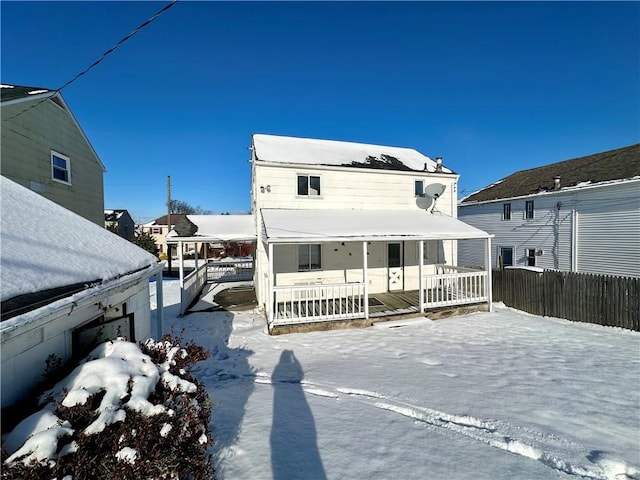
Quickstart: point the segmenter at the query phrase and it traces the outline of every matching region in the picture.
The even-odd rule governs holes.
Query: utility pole
[[[171,230],[171,185],[170,176],[167,176],[167,228],[168,226],[167,236]],[[171,266],[172,268],[172,258],[171,245],[167,242],[168,266],[168,276],[171,276],[172,271]]]

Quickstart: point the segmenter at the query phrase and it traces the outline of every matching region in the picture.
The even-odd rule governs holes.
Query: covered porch
[[[486,303],[491,309],[491,291],[490,264],[491,236],[454,218],[441,214],[422,211],[344,211],[262,210],[263,242],[267,264],[264,274],[259,276],[266,299],[264,306],[270,332],[282,326],[351,320],[369,320],[374,317],[406,313],[420,313],[438,308]],[[456,266],[455,241],[468,238],[485,239],[485,265],[482,270]],[[302,260],[313,254],[300,254],[300,248],[305,249],[312,245],[321,259],[314,271],[287,272],[280,257],[291,256],[296,247]],[[451,251],[448,255],[430,252],[435,249]],[[335,261],[342,254],[345,261]],[[348,252],[348,258],[340,250]]]

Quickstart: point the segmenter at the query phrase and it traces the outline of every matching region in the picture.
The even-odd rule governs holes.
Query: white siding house
[[[456,190],[459,176],[443,166],[440,157],[434,161],[413,149],[337,141],[254,134],[252,140],[252,214],[239,216],[187,216],[188,225],[177,226],[167,239],[167,243],[212,242],[224,240],[255,240],[253,277],[258,305],[264,311],[271,334],[287,331],[288,327],[304,325],[323,328],[369,322],[370,317],[474,304],[490,304],[491,286],[489,265],[490,235],[456,219]],[[475,269],[457,268],[457,243],[458,239],[478,239],[481,243],[487,261]],[[207,266],[200,268],[196,265],[196,271],[180,281],[183,294],[183,311],[201,288]]]
[[[1,307],[0,335],[1,339],[1,396],[3,409],[25,398],[42,379],[47,359],[52,355],[63,361],[82,358],[96,343],[121,335],[135,341],[160,335],[162,318],[162,286],[160,265],[155,257],[126,240],[4,177],[0,177],[1,209],[0,225]],[[153,326],[150,305],[149,281],[154,274],[157,281],[157,323]]]
[[[568,271],[640,277],[640,144],[569,160],[515,173],[461,200],[458,213],[461,220],[494,235],[494,247],[491,253],[493,267],[497,268],[501,261],[504,266],[531,266]],[[459,243],[460,265],[476,265],[484,260],[478,244],[471,241]]]

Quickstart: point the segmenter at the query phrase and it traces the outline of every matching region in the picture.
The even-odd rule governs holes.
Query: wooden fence
[[[640,331],[640,278],[611,276],[546,270],[542,273],[523,269],[494,270],[492,275],[493,301],[501,301],[508,306],[534,314],[603,325],[614,326]]]

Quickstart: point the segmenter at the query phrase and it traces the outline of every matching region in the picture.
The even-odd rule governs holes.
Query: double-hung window
[[[298,247],[298,271],[302,271],[321,270],[321,244],[300,244]]]
[[[297,175],[297,196],[321,196],[320,181],[320,176],[308,175]]]
[[[69,157],[66,156],[54,151],[51,151],[51,157],[52,179],[56,181],[68,184],[71,184],[70,161]]]
[[[533,219],[534,217],[534,200],[530,200],[525,202],[525,219]]]
[[[510,220],[511,218],[511,204],[509,203],[504,203],[503,206],[503,215],[502,219],[505,220]]]

